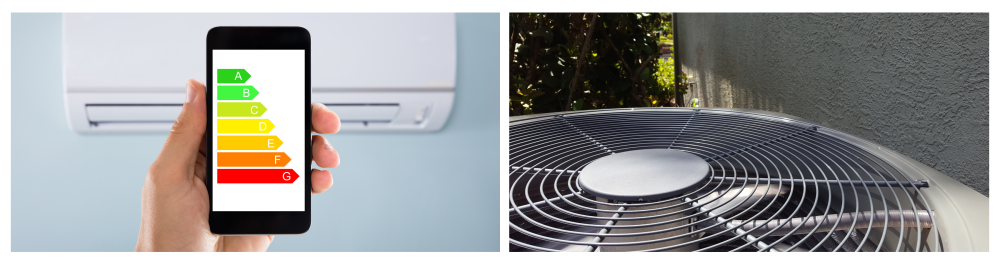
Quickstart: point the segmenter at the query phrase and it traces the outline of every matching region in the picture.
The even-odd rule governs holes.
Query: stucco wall
[[[960,181],[985,195],[989,196],[988,173],[988,13],[973,14],[682,14],[678,15],[679,53],[683,71],[693,77],[694,88],[684,99],[699,98],[702,106],[762,109],[790,114],[873,141],[907,155]]]

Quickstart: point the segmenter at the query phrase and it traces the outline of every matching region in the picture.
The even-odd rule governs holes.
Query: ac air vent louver
[[[961,227],[941,229],[943,223],[974,223],[979,221],[953,221],[964,217],[947,208],[944,218],[933,206],[946,192],[932,186],[939,182],[952,187],[955,181],[929,168],[927,173],[914,174],[916,162],[863,140],[782,114],[748,110],[670,108],[583,111],[516,117],[509,124],[509,251],[931,251],[982,250],[989,239],[941,240],[949,231],[956,234],[977,229]],[[970,207],[987,208],[986,198],[976,193]]]

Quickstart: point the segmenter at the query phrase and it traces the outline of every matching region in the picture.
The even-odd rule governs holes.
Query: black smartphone
[[[206,137],[207,147],[206,182],[210,203],[209,225],[212,233],[230,235],[279,234],[302,234],[309,229],[311,221],[310,201],[311,195],[311,134],[310,33],[302,27],[214,27],[207,34],[207,119]]]

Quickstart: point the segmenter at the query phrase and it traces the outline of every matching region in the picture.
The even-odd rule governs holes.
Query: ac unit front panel
[[[183,92],[185,80],[192,78],[205,78],[205,40],[208,30],[217,26],[301,26],[309,30],[312,43],[312,86],[318,89],[383,89],[404,90],[453,89],[455,80],[456,42],[454,14],[370,14],[358,13],[336,14],[268,14],[200,13],[184,14],[152,13],[148,14],[104,13],[99,14],[69,13],[63,15],[65,83],[69,91],[103,91],[112,90],[145,91],[167,89]]]
[[[180,110],[179,104],[183,104],[186,96],[184,92],[67,92],[64,97],[67,116],[71,129],[78,132],[87,133],[142,132],[168,132]],[[172,115],[175,118],[163,119]],[[134,113],[137,109],[142,113]]]
[[[312,95],[313,102],[320,102],[339,114],[341,121],[341,127],[343,131],[381,131],[385,132],[398,131],[433,131],[440,130],[446,123],[451,111],[454,93],[450,92],[384,92],[380,93],[360,92],[324,92],[314,91]],[[385,117],[393,117],[387,121]]]
[[[313,102],[322,103],[339,115],[342,122],[341,131],[406,132],[439,131],[446,123],[450,115],[454,94],[450,92],[325,92],[312,92]],[[68,119],[73,130],[84,133],[133,132],[167,132],[179,113],[186,94],[178,92],[157,92],[153,93],[133,92],[70,92],[65,95]]]
[[[322,103],[339,112],[344,123],[341,131],[432,131],[441,129],[450,114],[454,91],[456,67],[455,14],[230,14],[114,14],[69,13],[63,15],[64,76],[66,109],[71,129],[84,133],[129,132],[167,132],[179,108],[184,99],[184,82],[191,78],[205,80],[205,35],[209,29],[218,26],[302,26],[309,30],[312,38],[312,77],[313,101]]]

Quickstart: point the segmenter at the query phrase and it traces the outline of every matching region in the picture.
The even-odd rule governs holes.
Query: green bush
[[[655,74],[656,80],[659,86],[666,89],[667,101],[674,99],[675,89],[679,88],[674,82],[675,73],[673,57],[663,59],[659,59],[656,63],[657,70]],[[686,77],[682,76],[682,83],[679,87],[681,94],[686,94],[686,86],[682,84],[685,83]]]
[[[510,17],[510,63],[509,114],[513,115],[601,108],[674,106],[673,60],[661,60],[659,46],[666,43],[672,32],[670,25],[670,14],[656,13],[623,13],[601,14],[558,13],[554,14],[512,13]],[[681,87],[681,94],[686,91]]]

